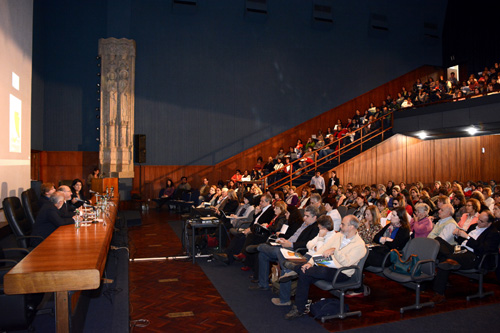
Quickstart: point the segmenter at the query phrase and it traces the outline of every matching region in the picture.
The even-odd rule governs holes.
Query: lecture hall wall
[[[500,163],[500,155],[498,149],[500,145],[500,135],[469,137],[434,140],[424,140],[397,134],[373,148],[342,164],[336,168],[341,183],[351,182],[355,184],[366,184],[381,183],[386,184],[388,180],[410,183],[418,181],[431,185],[435,180],[445,181],[488,180],[500,180],[500,174],[497,167]],[[134,186],[136,190],[142,189],[143,198],[155,198],[168,177],[177,182],[184,175],[191,175],[188,180],[195,187],[200,187],[202,177],[208,177],[213,185],[220,177],[220,171],[211,166],[135,166]],[[41,165],[43,181],[51,181],[57,183],[62,179],[84,178],[89,173],[98,157],[98,153],[68,152],[42,152]]]
[[[245,14],[245,0],[197,1],[198,5],[193,13],[179,13],[170,1],[138,0],[98,0],[76,1],[53,0],[34,2],[33,79],[33,120],[32,148],[43,151],[98,151],[99,121],[96,117],[98,70],[97,50],[99,38],[113,37],[135,39],[137,47],[135,94],[135,133],[147,135],[147,165],[215,165],[241,152],[269,139],[423,65],[441,66],[442,62],[441,40],[426,35],[424,22],[433,23],[439,36],[444,24],[446,1],[391,2],[383,1],[334,1],[333,24],[318,27],[312,24],[312,1],[296,0],[268,0],[268,14],[263,16]],[[371,15],[386,15],[388,30],[372,30],[370,20]]]

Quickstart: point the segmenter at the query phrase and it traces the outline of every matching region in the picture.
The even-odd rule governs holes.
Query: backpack
[[[323,298],[319,301],[315,302],[311,304],[310,308],[310,312],[313,316],[315,320],[325,316],[334,315],[340,312],[340,300],[336,298]],[[344,311],[346,312],[350,311],[348,305],[344,303]]]

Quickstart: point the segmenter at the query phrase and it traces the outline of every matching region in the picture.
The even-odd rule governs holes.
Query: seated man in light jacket
[[[301,316],[305,314],[309,290],[310,285],[319,280],[323,280],[332,281],[339,268],[355,265],[365,256],[367,250],[364,242],[359,235],[357,231],[360,221],[353,215],[347,215],[342,221],[341,226],[341,230],[328,240],[316,253],[316,255],[322,254],[325,257],[331,257],[330,261],[333,267],[316,266],[312,257],[305,265],[297,266],[291,265],[290,268],[294,268],[299,275],[295,301],[290,312],[285,315],[285,319],[293,319]],[[337,278],[338,282],[346,281],[356,272],[352,269],[340,273]]]

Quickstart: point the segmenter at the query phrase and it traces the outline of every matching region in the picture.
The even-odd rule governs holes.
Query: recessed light
[[[478,130],[475,126],[471,126],[465,130],[471,135],[475,135],[478,131]]]
[[[418,133],[417,136],[422,140],[423,140],[428,137],[427,133],[424,131],[422,131]]]

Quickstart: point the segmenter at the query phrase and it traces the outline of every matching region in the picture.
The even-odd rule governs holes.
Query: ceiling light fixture
[[[474,126],[471,126],[465,130],[470,134],[468,135],[472,135],[472,136],[476,134],[478,131],[478,129]]]
[[[422,140],[426,139],[428,136],[426,132],[424,131],[422,131],[418,133],[417,136]]]

